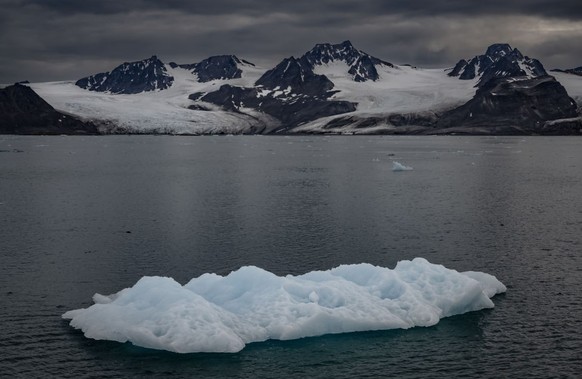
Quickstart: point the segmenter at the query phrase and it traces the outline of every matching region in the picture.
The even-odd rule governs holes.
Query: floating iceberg
[[[396,161],[393,161],[392,171],[409,171],[413,170],[413,168],[409,166],[406,166]]]
[[[87,308],[68,311],[63,316],[74,328],[81,329],[88,338],[132,343],[146,348],[161,349],[180,353],[201,352],[238,352],[249,343],[271,339],[286,340],[326,334],[435,325],[441,318],[495,306],[489,297],[507,290],[493,275],[479,272],[461,273],[429,262],[421,257],[410,261],[401,261],[392,269],[365,264],[345,265],[326,271],[314,271],[298,276],[279,276],[254,266],[243,267],[223,277],[215,274],[205,274],[182,286],[170,277],[143,277],[133,286],[110,296],[94,295],[95,304]]]

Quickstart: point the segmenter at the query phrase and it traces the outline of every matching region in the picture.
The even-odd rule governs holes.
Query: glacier
[[[142,277],[135,285],[108,296],[94,294],[94,304],[87,308],[68,311],[61,316],[70,320],[70,326],[82,330],[87,338],[131,343],[143,347],[181,353],[208,352],[238,352],[250,343],[271,339],[288,340],[327,334],[428,326],[438,324],[440,318],[494,307],[491,297],[506,291],[506,287],[492,275],[474,271],[462,273],[428,261],[422,257],[398,262],[394,270],[365,263],[339,266],[325,271],[314,271],[301,275],[278,276],[256,266],[245,266],[225,276],[209,273],[200,276],[183,285],[168,277]]]

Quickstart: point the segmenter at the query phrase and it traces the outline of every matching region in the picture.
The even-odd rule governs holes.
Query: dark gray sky
[[[0,0],[0,83],[10,83],[21,80],[44,81],[75,79],[91,74],[110,70],[122,62],[138,60],[157,54],[164,62],[193,63],[212,55],[232,53],[268,68],[289,55],[299,56],[319,42],[337,43],[349,38],[356,47],[377,57],[395,63],[408,63],[422,67],[449,67],[461,59],[483,53],[489,44],[506,41],[527,55],[540,59],[547,68],[569,68],[582,66],[582,3],[578,0],[342,0],[23,0]]]

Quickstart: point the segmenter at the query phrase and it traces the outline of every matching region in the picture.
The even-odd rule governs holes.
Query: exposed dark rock
[[[379,79],[379,75],[373,62],[371,58],[367,55],[363,55],[355,61],[353,65],[349,69],[348,73],[353,76],[354,81],[359,82],[363,82],[369,80],[375,81]]]
[[[189,95],[188,98],[191,100],[196,101],[201,100],[199,99],[207,93],[204,92],[197,92],[199,93],[194,93]]]
[[[444,113],[435,126],[434,133],[489,134],[579,134],[582,124],[578,116],[576,103],[567,93],[563,86],[547,73],[543,66],[538,60],[523,56],[518,49],[513,49],[507,44],[496,44],[489,47],[484,55],[478,56],[468,61],[460,60],[448,76],[457,76],[461,79],[473,79],[479,77],[478,89],[473,99],[460,107]]]
[[[484,86],[489,80],[501,78],[521,77],[533,78],[548,75],[543,66],[538,60],[523,56],[518,49],[512,49],[509,44],[494,44],[489,47],[484,55],[477,56],[467,61],[463,59],[459,61],[448,75],[458,77],[463,80],[470,80],[480,76],[479,86]]]
[[[93,91],[102,92],[108,92],[116,94],[134,94],[149,91],[168,89],[172,85],[174,78],[168,74],[164,65],[154,54],[151,58],[135,62],[124,63],[110,72],[102,73],[80,79],[75,84],[79,87]]]
[[[485,56],[489,57],[490,58],[494,61],[496,61],[512,53],[513,51],[510,45],[506,43],[496,43],[498,44],[493,44],[488,47],[486,51]]]
[[[409,135],[420,134],[431,128],[423,126],[409,125],[396,126],[391,124],[387,116],[371,116],[363,117],[356,115],[346,115],[333,118],[319,129],[300,129],[292,130],[292,132],[311,134],[331,134],[354,135]]]
[[[582,66],[579,67],[571,69],[564,69],[566,70],[558,69],[554,69],[550,71],[556,72],[560,72],[567,73],[575,75],[582,76]]]
[[[348,72],[352,75],[354,80],[360,82],[371,80],[376,81],[379,76],[375,65],[383,65],[393,67],[395,66],[390,63],[371,56],[355,48],[350,41],[345,41],[339,44],[333,44],[326,43],[317,45],[301,57],[301,61],[307,63],[311,69],[318,65],[322,65],[337,61],[343,61],[350,67]]]
[[[255,85],[272,90],[278,89],[283,90],[290,89],[290,91],[296,94],[301,94],[318,97],[327,97],[327,93],[334,87],[333,83],[324,75],[318,75],[314,73],[305,60],[299,60],[293,57],[285,59],[274,68],[268,71],[264,74],[256,81]]]
[[[415,113],[395,114],[388,116],[388,120],[390,124],[398,127],[403,126],[424,126],[429,127],[435,125],[438,119],[438,117],[435,113],[431,112],[422,112],[420,113]]]
[[[30,87],[24,85],[16,84],[0,90],[0,134],[98,134],[97,128],[94,124],[81,121],[72,116],[61,113],[57,111],[33,91]]]
[[[210,107],[198,104],[193,104],[188,106],[188,109],[202,111],[212,111],[212,109]]]
[[[241,77],[242,71],[237,65],[242,63],[236,56],[230,55],[224,55],[222,56],[215,56],[204,60],[197,64],[193,71],[197,74],[200,82],[206,82],[219,79],[232,79]]]
[[[201,101],[217,105],[228,111],[239,112],[241,107],[254,108],[258,105],[257,98],[257,90],[254,88],[246,88],[228,85],[222,85],[217,91],[206,93],[196,93],[189,95],[189,99],[197,101]]]
[[[222,85],[219,90],[206,94],[194,93],[188,98],[218,105],[226,110],[234,112],[244,112],[246,108],[262,112],[280,121],[279,130],[285,130],[315,119],[332,115],[354,111],[355,104],[344,101],[329,101],[324,98],[295,93],[291,96],[277,96],[272,93],[262,94],[263,88],[244,88],[227,85]]]
[[[464,73],[464,70],[468,63],[465,59],[461,59],[455,66],[452,71],[447,75],[455,77],[461,75],[461,73]]]
[[[436,125],[439,130],[454,127],[505,128],[513,134],[520,133],[546,133],[551,132],[544,126],[549,122],[557,120],[574,118],[578,117],[576,102],[569,97],[564,87],[551,76],[546,75],[529,79],[501,78],[491,79],[479,89],[473,99],[461,106],[442,115]]]
[[[179,67],[185,69],[190,70],[197,75],[200,82],[208,82],[214,80],[223,80],[239,78],[242,76],[242,71],[240,65],[254,66],[254,64],[248,61],[240,59],[234,55],[222,55],[218,56],[212,56],[198,63],[188,64],[183,64],[179,65],[173,62],[169,63],[172,68]]]
[[[327,64],[334,61],[343,61],[351,66],[362,54],[352,45],[350,41],[345,41],[339,44],[328,44],[330,43],[317,44],[309,51],[304,54],[302,58],[304,58],[312,68],[317,65]]]
[[[322,128],[324,131],[341,133],[343,131],[352,132],[358,134],[416,134],[430,128],[432,129],[438,120],[438,116],[432,112],[420,112],[418,113],[395,113],[384,115],[373,116],[347,115],[334,118],[327,122]]]

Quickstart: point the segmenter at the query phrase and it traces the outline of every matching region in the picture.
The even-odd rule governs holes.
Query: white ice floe
[[[396,161],[393,161],[392,171],[409,171],[413,170],[413,168],[409,166],[406,166]]]
[[[132,343],[139,346],[182,353],[199,352],[238,352],[249,343],[271,339],[286,340],[326,334],[435,325],[443,317],[494,307],[491,297],[506,290],[505,286],[493,276],[477,272],[462,273],[429,262],[421,257],[410,261],[401,261],[392,269],[365,264],[343,265],[327,271],[315,271],[299,276],[279,276],[255,266],[243,267],[223,277],[215,274],[205,274],[182,286],[170,277],[143,277],[134,286],[109,296],[95,294],[93,306],[66,312],[63,316],[74,328],[81,329],[88,338]]]

